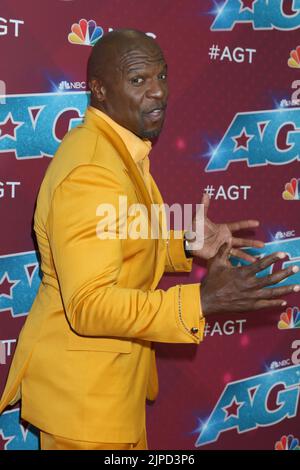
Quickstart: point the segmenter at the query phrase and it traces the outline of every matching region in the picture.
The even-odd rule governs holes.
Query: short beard
[[[154,130],[148,131],[144,128],[142,122],[141,123],[140,130],[138,136],[142,139],[147,139],[151,140],[152,139],[156,139],[160,134],[162,130],[164,122],[164,120],[163,120],[160,127]]]
[[[149,140],[157,138],[159,136],[162,129],[161,128],[156,130],[151,131],[147,131],[143,129],[139,134],[139,137],[143,139],[149,139]]]

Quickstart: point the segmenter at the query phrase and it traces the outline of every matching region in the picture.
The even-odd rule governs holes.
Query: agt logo
[[[0,256],[0,313],[3,311],[9,311],[12,317],[18,317],[27,315],[32,305],[38,290],[41,280],[39,272],[39,266],[37,256],[35,251],[19,253],[4,256]]]
[[[270,30],[274,29],[287,31],[298,29],[300,25],[300,0],[293,0],[289,1],[285,0],[227,0],[222,5],[218,5],[212,12],[216,17],[211,27],[211,31],[217,31],[232,30],[238,24],[250,23],[254,30]]]
[[[278,329],[282,330],[291,329],[295,329],[300,328],[300,312],[298,307],[289,307],[285,312],[281,313],[279,322],[278,323]]]
[[[221,433],[234,429],[240,434],[262,427],[272,426],[286,419],[294,418],[297,414],[299,397],[300,383],[300,365],[296,365],[279,370],[272,371],[227,384],[216,405],[208,419],[204,424],[200,419],[200,425],[196,431],[199,435],[194,446],[199,447],[217,441]],[[276,408],[270,405],[271,396],[276,392]]]
[[[299,183],[299,179],[295,178],[292,178],[291,181],[285,184],[285,188],[282,194],[282,198],[285,200],[299,200],[300,198]]]
[[[71,27],[71,31],[68,36],[68,41],[72,44],[82,45],[89,46],[94,46],[97,41],[103,36],[104,32],[103,28],[97,25],[97,23],[93,20],[80,19],[79,23],[74,23]],[[150,32],[145,33],[155,39],[156,35]],[[108,32],[113,31],[113,28],[108,28]]]
[[[68,111],[73,111],[77,117],[68,120],[68,130],[81,123],[86,108],[88,103],[88,93],[84,92],[59,92],[55,93],[34,94],[14,95],[6,95],[5,103],[0,106],[0,153],[12,152],[17,159],[21,159],[42,158],[43,156],[52,157],[60,143],[61,139],[58,138],[57,133],[58,122],[64,119],[64,114]]]
[[[19,415],[19,409],[15,409],[13,410],[4,412],[0,417],[0,450],[38,450],[39,446],[38,432],[31,425],[24,422],[20,422]]]
[[[292,435],[288,435],[288,436],[285,435],[281,437],[280,441],[276,442],[275,446],[275,450],[279,451],[290,450],[300,450],[299,441],[299,440]]]
[[[0,199],[3,198],[10,198],[14,199],[16,196],[16,186],[20,186],[22,182],[18,181],[6,181],[4,182],[0,181]]]
[[[24,21],[23,20],[13,19],[6,19],[2,17],[0,17],[0,36],[12,35],[15,37],[19,37],[19,29],[20,25],[24,25]]]
[[[213,336],[217,334],[217,335],[221,336],[225,335],[226,336],[232,335],[236,333],[239,334],[243,334],[245,325],[247,321],[246,319],[239,319],[239,320],[232,321],[234,320],[229,320],[221,324],[218,322],[216,322],[212,325],[207,322],[205,323],[204,336]]]
[[[231,163],[245,161],[249,167],[254,167],[266,165],[282,165],[287,164],[299,159],[300,137],[299,129],[300,127],[300,109],[294,108],[292,109],[284,109],[265,111],[237,113],[230,124],[224,136],[217,147],[209,154],[210,159],[205,171],[226,171]]]

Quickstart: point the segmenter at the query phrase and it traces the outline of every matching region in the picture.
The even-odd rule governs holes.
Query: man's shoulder
[[[54,161],[59,161],[62,165],[70,163],[74,165],[80,164],[89,164],[89,163],[102,165],[106,163],[109,165],[114,162],[114,157],[119,157],[118,151],[116,149],[113,144],[105,134],[100,131],[96,131],[82,124],[67,133],[60,145],[54,157]]]
[[[51,162],[48,168],[45,176],[51,177],[52,184],[57,185],[72,171],[76,168],[83,165],[97,165],[108,168],[117,172],[123,169],[124,164],[118,152],[105,134],[98,131],[96,132],[83,124],[73,129],[66,134]]]
[[[68,132],[65,136],[47,169],[40,187],[37,204],[37,209],[42,207],[42,214],[47,214],[54,193],[57,187],[70,175],[76,170],[89,165],[105,168],[113,172],[120,182],[124,179],[124,164],[118,153],[112,144],[104,134],[91,130],[83,125],[79,126]]]

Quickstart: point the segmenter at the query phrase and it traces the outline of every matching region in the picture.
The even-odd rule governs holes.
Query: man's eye
[[[144,79],[141,77],[135,77],[131,79],[130,78],[130,82],[135,85],[139,85],[143,83]]]
[[[162,80],[166,80],[167,78],[167,74],[163,73],[159,75],[159,79]]]

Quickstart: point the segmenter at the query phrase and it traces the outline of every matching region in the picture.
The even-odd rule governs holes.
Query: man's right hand
[[[256,274],[270,266],[276,262],[285,258],[286,254],[282,252],[277,252],[258,260],[250,265],[239,267],[233,267],[228,259],[230,252],[230,246],[225,244],[220,247],[218,252],[211,262],[209,266],[207,275],[201,284],[201,301],[203,314],[206,316],[214,313],[229,312],[239,312],[255,310],[272,307],[285,306],[287,302],[282,299],[286,294],[300,291],[300,285],[293,285],[282,287],[266,287],[276,284],[299,271],[298,266],[292,266],[273,274],[262,277],[257,277]]]

